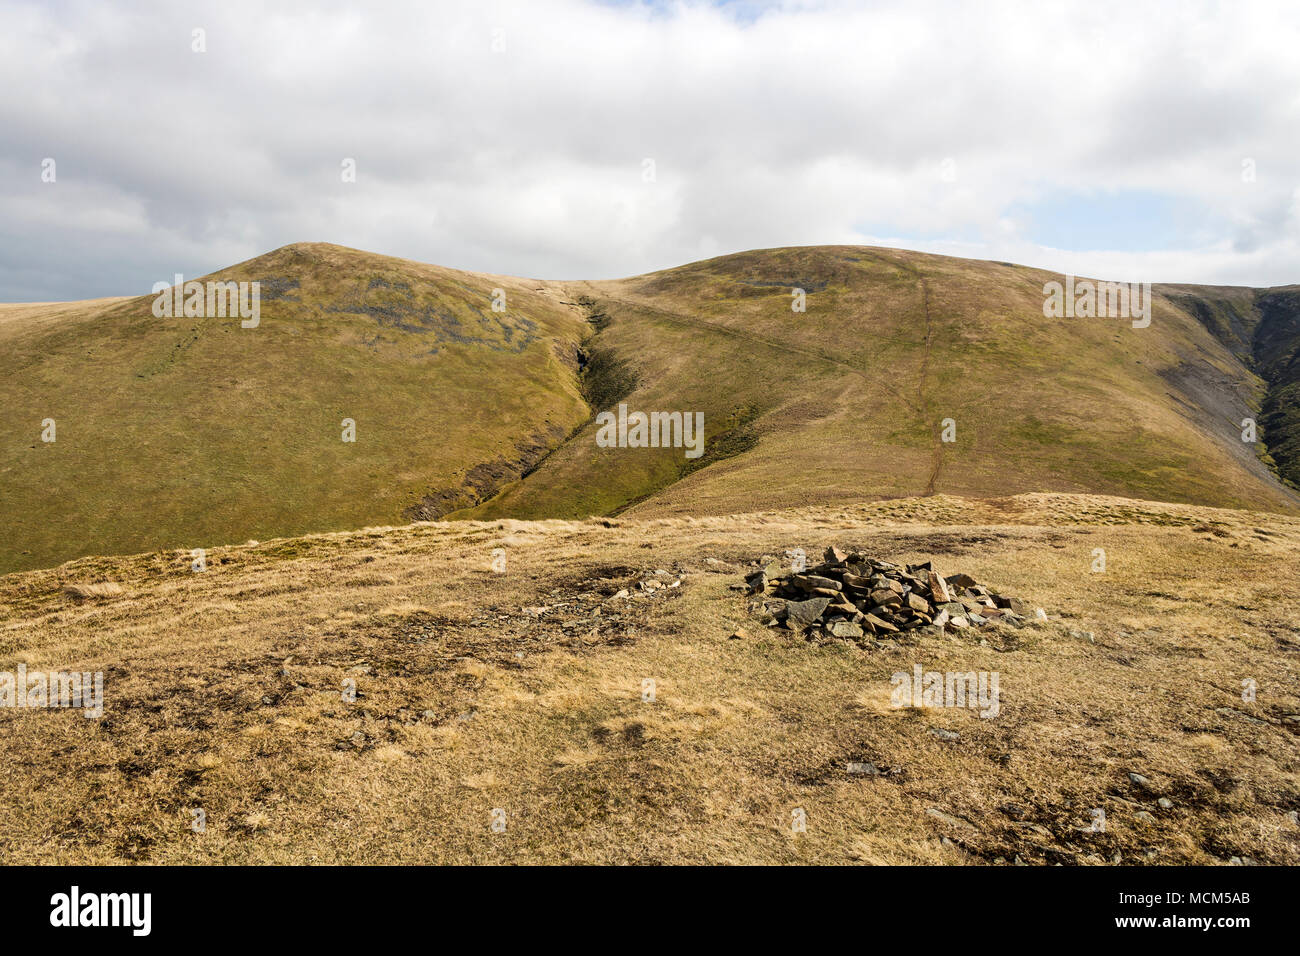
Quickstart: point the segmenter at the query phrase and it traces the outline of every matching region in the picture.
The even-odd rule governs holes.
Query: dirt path
[[[925,337],[922,363],[917,390],[919,403],[928,408],[924,395],[932,346],[932,319],[929,305],[928,288],[925,281],[917,272],[921,287],[923,307],[925,319]],[[936,493],[936,483],[942,468],[943,460],[941,435],[936,433],[932,453],[932,461],[931,470],[923,494],[930,497]]]

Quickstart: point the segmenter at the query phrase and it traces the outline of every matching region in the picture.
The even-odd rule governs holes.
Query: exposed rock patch
[[[760,619],[769,626],[780,626],[813,638],[834,638],[866,643],[872,640],[895,639],[910,631],[937,634],[983,628],[997,621],[1019,627],[1037,612],[1018,599],[997,594],[962,572],[944,577],[931,562],[904,566],[829,547],[821,564],[798,572],[782,570],[776,561],[747,574],[745,587],[751,594],[762,595]]]

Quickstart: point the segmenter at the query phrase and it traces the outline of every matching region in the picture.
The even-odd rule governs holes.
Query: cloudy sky
[[[6,0],[0,7],[0,302],[144,293],[177,271],[194,277],[294,241],[325,241],[467,269],[556,278],[614,278],[753,247],[825,243],[876,244],[1019,262],[1105,278],[1266,285],[1300,282],[1300,3],[966,2],[627,3],[563,0],[379,3],[288,2],[122,3]],[[344,161],[355,161],[355,182],[344,182]]]

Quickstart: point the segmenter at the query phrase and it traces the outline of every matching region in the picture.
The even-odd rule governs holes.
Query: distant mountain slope
[[[677,450],[598,448],[592,424],[525,479],[464,516],[579,516],[628,510],[636,514],[715,513],[940,492],[979,496],[1042,490],[1097,493],[1241,507],[1294,508],[1298,498],[1276,481],[1258,447],[1241,442],[1241,419],[1258,413],[1264,383],[1192,314],[1186,301],[1156,290],[1151,327],[1134,329],[1128,319],[1044,318],[1044,283],[1063,277],[1025,267],[863,247],[810,247],[758,251],[723,257],[622,281],[573,284],[572,293],[589,296],[603,328],[590,345],[619,357],[638,384],[625,398],[629,410],[703,410],[710,443],[701,468]],[[792,312],[793,288],[807,291],[807,312]],[[951,420],[955,441],[942,441],[945,420]]]
[[[157,318],[152,296],[90,303],[0,308],[0,479],[3,489],[0,571],[46,566],[77,556],[170,547],[194,548],[268,536],[400,522],[470,504],[559,444],[588,414],[576,385],[577,348],[584,324],[536,282],[471,274],[320,244],[292,245],[225,270],[216,279],[261,281],[261,325],[242,329],[239,318]],[[492,311],[493,289],[504,289],[506,312]],[[343,419],[355,421],[355,443],[343,442]],[[41,441],[45,419],[55,420],[55,442]]]
[[[77,556],[208,545],[441,517],[584,517],[595,514],[716,514],[939,493],[992,497],[1031,491],[1083,492],[1220,506],[1292,511],[1300,498],[1277,480],[1264,447],[1241,442],[1241,419],[1258,416],[1281,471],[1300,466],[1300,324],[1295,291],[1158,286],[1149,328],[1133,328],[1128,319],[1045,319],[1043,284],[1062,277],[1024,267],[865,247],[804,247],[747,252],[619,281],[554,283],[461,272],[324,244],[299,243],[203,278],[262,282],[261,325],[242,329],[239,318],[156,317],[153,295],[79,303],[0,306],[0,520],[0,572],[46,566]],[[595,416],[623,401],[629,412],[703,413],[707,440],[698,459],[677,448],[600,447]],[[792,311],[792,289],[806,291],[806,312]],[[341,441],[345,418],[355,422],[356,442]],[[56,422],[56,441],[41,440],[47,418]]]
[[[1254,289],[1235,287],[1167,286],[1170,298],[1197,318],[1244,363],[1259,373],[1266,387],[1258,418],[1268,449],[1266,459],[1275,463],[1278,473],[1294,486],[1300,487],[1300,286]]]

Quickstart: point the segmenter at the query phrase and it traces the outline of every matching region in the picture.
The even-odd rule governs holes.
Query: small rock
[[[866,614],[864,618],[864,625],[868,626],[873,633],[897,633],[898,628],[894,625],[873,614]]]
[[[841,582],[823,576],[811,574],[797,574],[791,576],[790,580],[796,586],[808,591],[822,589],[836,591],[842,590]]]
[[[1032,612],[1026,603],[1018,598],[1001,596],[994,597],[995,604],[999,607],[1010,611],[1018,616],[1029,616]]]
[[[934,808],[927,808],[927,814],[948,825],[966,829],[975,829],[975,826],[969,821],[962,818],[956,817]]]
[[[1166,797],[1162,797],[1157,800],[1158,806],[1163,809],[1173,809],[1173,801]]]
[[[929,727],[929,733],[942,740],[949,741],[956,741],[960,740],[960,734],[943,728]]]
[[[806,628],[815,623],[830,603],[830,599],[825,597],[815,597],[805,601],[791,601],[786,605],[787,619],[787,624],[793,628]]]
[[[748,637],[748,634],[742,629],[738,629],[730,635],[729,640],[742,640]]]
[[[1134,772],[1129,772],[1128,776],[1131,782],[1136,785],[1143,788],[1150,788],[1152,783],[1150,779],[1141,774]]]
[[[850,639],[860,638],[864,636],[864,632],[861,626],[848,620],[835,620],[830,623],[828,629],[831,635],[837,638]]]
[[[1157,822],[1155,817],[1149,812],[1141,809],[1134,814],[1135,819],[1146,824],[1153,824]]]

